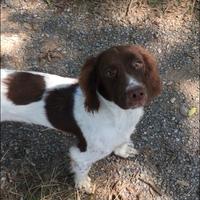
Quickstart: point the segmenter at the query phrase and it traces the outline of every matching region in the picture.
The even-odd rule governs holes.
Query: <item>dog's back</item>
[[[45,104],[44,99],[47,92],[52,89],[56,87],[60,87],[67,86],[77,81],[75,79],[65,78],[60,76],[43,73],[31,72],[24,72],[20,71],[20,72],[13,70],[1,69],[1,121],[21,121],[38,124],[50,127],[52,127],[46,118],[45,112]]]

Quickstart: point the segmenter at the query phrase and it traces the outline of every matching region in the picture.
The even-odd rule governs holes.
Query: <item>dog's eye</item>
[[[109,78],[114,78],[117,74],[117,70],[115,69],[108,68],[105,72],[105,76]]]
[[[144,68],[143,67],[143,63],[140,61],[136,61],[132,63],[132,67],[137,70],[140,69]]]

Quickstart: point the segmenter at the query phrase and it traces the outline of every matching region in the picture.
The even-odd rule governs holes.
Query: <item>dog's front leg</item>
[[[114,150],[114,154],[123,158],[126,158],[136,156],[134,155],[138,154],[138,151],[134,148],[134,144],[130,141],[128,142],[127,142],[119,146]]]
[[[101,150],[95,149],[86,149],[88,150],[84,152],[80,152],[80,150],[76,147],[71,147],[70,150],[70,155],[72,163],[71,163],[73,174],[74,172],[75,178],[75,184],[76,188],[85,190],[87,193],[91,193],[93,192],[93,188],[91,184],[91,181],[88,175],[88,173],[92,164],[97,161],[105,157],[111,153],[111,152],[106,151],[106,152]]]

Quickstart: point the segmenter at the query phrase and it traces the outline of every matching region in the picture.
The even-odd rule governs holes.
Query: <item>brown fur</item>
[[[48,119],[54,127],[58,129],[63,131],[72,133],[76,135],[78,139],[78,146],[81,152],[86,151],[87,146],[85,138],[83,136],[82,132],[76,122],[73,115],[73,111],[74,99],[73,100],[74,93],[78,85],[76,84],[65,88],[57,89],[50,91],[45,100],[46,104],[45,106],[46,112]]]
[[[159,75],[158,76],[157,63],[155,57],[146,50],[143,48],[138,46],[136,47],[143,57],[146,67],[145,73],[145,77],[143,81],[144,81],[147,88],[148,96],[149,97],[148,100],[149,101],[154,97],[155,97],[161,93],[162,87],[161,81]]]
[[[98,111],[100,104],[96,91],[97,90],[96,77],[96,73],[95,68],[96,58],[92,57],[88,59],[84,65],[81,70],[81,74],[79,78],[79,82],[80,86],[86,97],[85,102],[85,108],[86,108],[88,112]]]
[[[14,104],[19,105],[26,105],[33,102],[38,101],[41,99],[43,94],[45,90],[45,82],[42,76],[25,72],[16,72],[12,74],[11,74],[3,81],[8,87],[8,91],[7,96]]]
[[[94,57],[87,60],[81,71],[79,82],[82,89],[86,97],[85,104],[86,109],[90,112],[98,111],[100,104],[97,93],[97,91],[106,99],[114,102],[122,108],[127,109],[126,101],[127,97],[126,91],[127,81],[126,74],[128,74],[144,84],[148,103],[154,97],[160,94],[161,90],[161,83],[158,72],[157,68],[157,64],[155,58],[146,50],[142,47],[138,46],[117,46],[109,49],[99,54],[96,58]]]

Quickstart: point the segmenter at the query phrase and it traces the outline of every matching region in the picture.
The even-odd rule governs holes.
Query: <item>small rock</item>
[[[30,153],[30,149],[25,149],[26,154],[29,154]]]
[[[178,129],[176,129],[175,128],[174,133],[178,133]]]
[[[184,180],[177,180],[177,184],[181,185],[182,186],[189,187],[189,183]]]
[[[174,97],[170,99],[170,102],[173,103],[176,101],[176,98]]]
[[[171,81],[169,82],[165,85],[170,86],[174,83]]]
[[[4,188],[6,184],[6,177],[1,177],[1,189],[5,189]]]
[[[30,24],[26,23],[24,23],[23,27],[24,25],[25,29],[32,30],[32,28]]]
[[[180,112],[183,116],[187,116],[188,111],[188,107],[187,109],[186,105],[182,104],[180,107]]]

